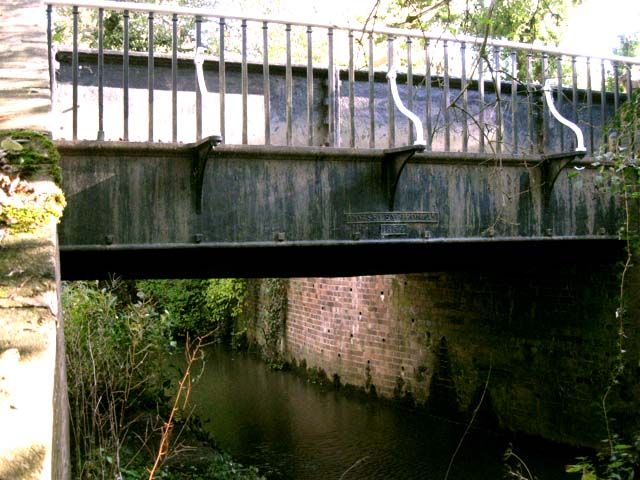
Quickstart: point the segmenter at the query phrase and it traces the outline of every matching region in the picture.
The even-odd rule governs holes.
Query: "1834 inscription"
[[[346,224],[350,226],[353,233],[358,235],[358,239],[362,233],[366,237],[378,236],[383,238],[396,237],[423,236],[428,233],[421,225],[432,224],[437,224],[439,221],[439,216],[437,212],[420,211],[408,212],[368,212],[346,213]]]

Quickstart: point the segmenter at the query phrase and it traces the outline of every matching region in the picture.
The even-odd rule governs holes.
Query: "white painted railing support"
[[[401,113],[408,117],[415,127],[416,133],[416,140],[414,141],[414,145],[419,146],[426,146],[426,142],[424,138],[423,127],[421,120],[412,112],[405,107],[399,96],[396,80],[397,78],[397,70],[394,63],[390,68],[387,77],[390,86],[393,99],[396,106]]]
[[[543,88],[544,96],[548,107],[553,116],[561,123],[571,129],[575,134],[577,138],[577,145],[575,149],[576,152],[586,152],[586,148],[584,142],[584,137],[582,132],[578,126],[560,114],[554,104],[552,96],[552,88],[557,86],[557,81],[553,79],[547,79]]]

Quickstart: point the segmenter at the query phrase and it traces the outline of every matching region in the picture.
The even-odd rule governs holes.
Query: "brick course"
[[[492,417],[501,427],[569,443],[595,445],[605,436],[600,404],[610,373],[616,340],[617,272],[614,265],[587,265],[565,268],[549,266],[521,270],[504,267],[491,272],[476,271],[338,278],[302,278],[289,280],[285,341],[287,358],[325,371],[330,378],[337,374],[342,383],[375,390],[380,396],[406,398],[435,408],[447,406],[468,414],[474,409],[488,377],[488,393],[484,402]],[[617,418],[623,418],[626,426],[637,425],[635,414],[628,414],[638,398],[611,402]],[[629,357],[631,365],[638,365],[636,329],[629,329]],[[637,376],[632,375],[631,391],[638,391]]]

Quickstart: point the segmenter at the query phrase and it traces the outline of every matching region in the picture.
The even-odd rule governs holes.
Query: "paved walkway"
[[[23,127],[44,131],[50,131],[50,113],[51,105],[49,87],[49,80],[46,27],[46,8],[41,0],[2,0],[0,7],[0,129]]]

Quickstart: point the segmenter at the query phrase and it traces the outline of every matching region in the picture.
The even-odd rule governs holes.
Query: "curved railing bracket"
[[[413,156],[416,152],[420,152],[425,149],[425,145],[415,145],[389,149],[384,150],[384,154],[382,164],[382,176],[383,192],[388,205],[389,211],[394,211],[395,195],[399,178],[406,164]]]
[[[202,210],[202,195],[205,169],[208,158],[212,150],[221,143],[222,137],[218,135],[213,135],[206,138],[195,144],[192,150],[191,167],[191,189],[193,193],[193,197],[196,213],[200,214]]]

